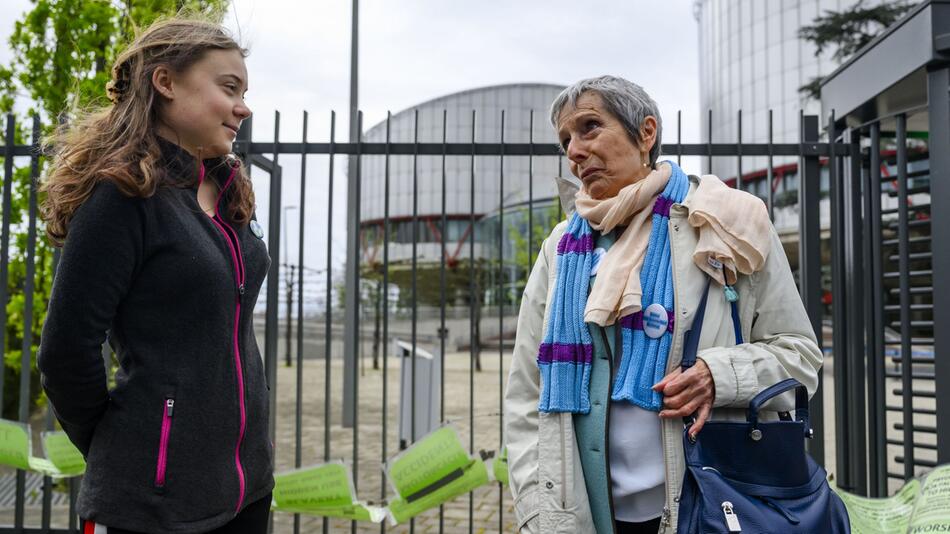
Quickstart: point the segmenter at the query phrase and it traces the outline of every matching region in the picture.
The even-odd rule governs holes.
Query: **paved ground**
[[[359,380],[360,406],[358,417],[359,461],[357,491],[361,500],[379,501],[383,457],[382,420],[382,370],[375,371],[369,365]],[[469,509],[472,505],[472,532],[508,532],[514,531],[511,497],[506,486],[501,492],[496,484],[474,491],[471,500],[464,496],[446,504],[443,511],[443,531],[449,533],[470,532]],[[498,450],[500,441],[500,393],[499,358],[497,350],[483,353],[483,371],[474,373],[474,449]],[[302,466],[322,462],[324,455],[324,361],[307,359],[304,364]],[[470,387],[469,356],[467,352],[446,355],[445,415],[458,429],[463,443],[468,444],[470,433]],[[280,367],[278,374],[277,470],[291,469],[294,465],[295,451],[296,368]],[[330,457],[352,463],[353,429],[341,427],[342,365],[338,359],[331,367],[331,438]],[[387,457],[398,452],[399,361],[391,357],[388,372]],[[439,510],[432,510],[416,519],[414,533],[439,532]],[[292,532],[293,515],[276,514],[275,533]],[[311,532],[322,527],[322,518],[301,517],[301,532]],[[330,532],[349,531],[350,523],[332,520]],[[379,532],[379,525],[358,523],[358,532]],[[409,524],[387,529],[388,532],[409,532]],[[499,496],[504,498],[504,506],[499,514]],[[502,372],[507,376],[507,357]]]

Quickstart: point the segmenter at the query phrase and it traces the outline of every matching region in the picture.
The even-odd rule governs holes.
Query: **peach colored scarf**
[[[671,175],[671,166],[661,163],[647,177],[622,189],[615,197],[599,200],[593,199],[582,189],[576,195],[576,210],[596,230],[605,234],[620,226],[628,227],[599,263],[597,281],[592,288],[585,307],[584,320],[603,326],[615,323],[617,319],[642,310],[640,275],[651,232],[653,207],[656,198],[665,187]],[[696,265],[720,283],[735,284],[738,272],[747,275],[763,268],[770,248],[771,223],[766,208],[760,199],[748,193],[730,188],[714,176],[704,176],[689,202],[688,224],[698,229],[699,239],[693,258]],[[721,262],[723,269],[716,268],[714,262]]]

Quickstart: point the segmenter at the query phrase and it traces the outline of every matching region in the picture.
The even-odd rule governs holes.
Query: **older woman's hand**
[[[710,370],[702,359],[697,359],[695,364],[684,373],[678,368],[663,378],[660,382],[653,386],[654,390],[664,394],[664,409],[658,414],[663,418],[686,417],[696,413],[696,420],[691,428],[690,435],[694,437],[699,433],[710,414],[715,396],[714,382]]]

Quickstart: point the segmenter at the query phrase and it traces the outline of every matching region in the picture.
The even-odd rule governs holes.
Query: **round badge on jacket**
[[[660,303],[653,303],[644,310],[643,315],[643,325],[644,333],[649,337],[654,339],[662,336],[668,330],[669,318],[666,310]]]
[[[249,225],[252,233],[258,238],[263,240],[264,232],[262,226],[255,220],[251,220]]]

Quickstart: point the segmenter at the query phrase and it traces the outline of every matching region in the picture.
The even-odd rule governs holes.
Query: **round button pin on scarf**
[[[250,225],[250,229],[253,234],[259,239],[263,239],[264,234],[262,226],[255,220],[251,220]]]
[[[662,336],[668,330],[669,318],[666,310],[660,303],[654,303],[647,307],[643,314],[643,329],[645,334],[649,337],[654,339]]]

